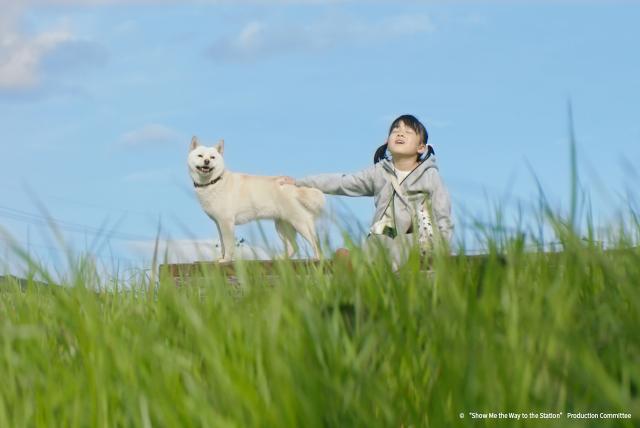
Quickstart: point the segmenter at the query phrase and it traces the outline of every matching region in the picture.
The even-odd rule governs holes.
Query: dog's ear
[[[193,136],[191,142],[190,147],[190,151],[192,151],[198,147],[199,146],[199,142],[197,136]]]
[[[224,147],[224,139],[220,139],[215,147],[219,154],[222,155],[223,155]]]

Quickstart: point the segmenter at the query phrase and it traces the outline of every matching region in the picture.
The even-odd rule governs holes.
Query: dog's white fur
[[[286,256],[291,257],[296,251],[296,232],[301,234],[310,244],[316,258],[320,257],[319,245],[314,221],[323,210],[325,198],[320,190],[279,183],[277,177],[255,176],[231,172],[225,169],[223,157],[224,141],[220,140],[216,147],[206,147],[199,144],[198,139],[193,136],[188,157],[189,172],[194,183],[198,199],[205,213],[216,223],[220,237],[222,256],[218,261],[225,262],[232,260],[235,240],[234,230],[236,225],[259,219],[274,219],[277,232],[284,244]]]

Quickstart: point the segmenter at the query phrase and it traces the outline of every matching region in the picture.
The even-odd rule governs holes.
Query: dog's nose
[[[204,162],[205,165],[209,165],[210,161],[209,159],[205,159]]]

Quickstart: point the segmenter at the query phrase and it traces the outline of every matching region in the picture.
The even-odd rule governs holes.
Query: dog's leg
[[[224,242],[223,242],[221,229],[219,223],[212,215],[208,216],[212,219],[216,227],[218,234],[219,240],[220,256],[216,259],[219,260],[224,256],[225,251]],[[214,258],[215,256],[215,249],[214,251]]]
[[[320,247],[319,240],[316,233],[314,225],[313,224],[309,226],[307,234],[308,234],[308,238],[304,235],[312,247],[314,254],[314,258],[318,261],[321,257]]]
[[[297,246],[295,238],[296,236],[296,231],[291,224],[283,220],[278,219],[274,220],[274,221],[277,232],[283,242],[285,250],[284,257],[290,258],[294,255],[297,250]]]
[[[235,225],[233,220],[221,220],[217,222],[220,235],[220,240],[222,253],[222,257],[216,261],[220,262],[228,262],[232,260],[233,255],[235,248]]]
[[[315,230],[314,219],[310,216],[306,216],[305,218],[292,224],[296,231],[301,234],[306,241],[310,244],[314,253],[314,259],[320,259],[320,250],[319,241]]]

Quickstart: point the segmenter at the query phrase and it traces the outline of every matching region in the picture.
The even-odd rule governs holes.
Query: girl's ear
[[[190,151],[192,151],[198,147],[199,145],[199,144],[198,140],[196,136],[193,136],[191,142],[190,147]]]
[[[425,160],[429,158],[430,156],[435,155],[435,152],[432,146],[428,144],[425,146],[425,150],[424,150],[421,155],[423,158],[423,160]]]
[[[418,161],[423,161],[429,159],[429,157],[435,154],[435,153],[432,146],[427,144],[428,145],[424,145],[420,146],[424,149],[418,151]]]
[[[215,147],[215,148],[221,156],[222,154],[223,156],[224,146],[224,140],[222,139],[220,139]]]

